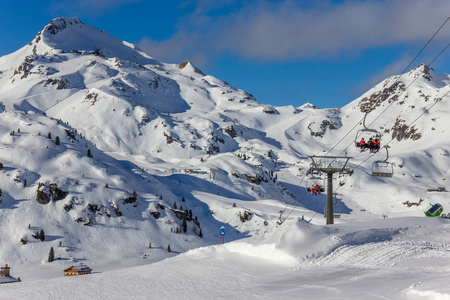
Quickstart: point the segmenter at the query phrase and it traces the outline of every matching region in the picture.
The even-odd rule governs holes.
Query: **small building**
[[[440,216],[443,211],[443,206],[441,204],[437,203],[436,203],[426,211],[425,210],[425,215],[428,217],[436,217]]]
[[[92,269],[85,265],[79,264],[81,265],[76,266],[72,266],[68,268],[63,270],[64,271],[64,275],[65,277],[70,276],[75,276],[82,275],[91,274]]]
[[[0,270],[0,284],[9,283],[20,282],[20,277],[16,279],[10,275],[10,268],[6,263],[5,267],[1,267]]]
[[[6,267],[1,267],[0,270],[0,276],[5,277],[11,277],[10,274],[10,266],[9,268],[7,263],[5,266]]]

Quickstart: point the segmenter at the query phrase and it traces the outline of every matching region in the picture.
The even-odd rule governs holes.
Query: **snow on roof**
[[[6,277],[0,276],[0,284],[5,283],[17,282],[19,280],[13,277]]]
[[[73,269],[79,272],[86,271],[91,271],[93,270],[89,267],[85,265],[79,265],[77,266],[72,266],[62,271],[64,271],[65,272],[71,269]]]

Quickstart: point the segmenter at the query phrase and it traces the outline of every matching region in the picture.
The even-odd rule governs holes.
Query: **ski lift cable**
[[[281,216],[284,214],[287,209],[289,205],[291,205],[290,203],[286,203],[286,205],[284,209],[279,212],[281,213],[279,218],[282,224],[282,222],[285,222],[281,220]],[[304,198],[306,196],[306,192],[305,194],[299,201],[298,199],[298,203],[302,203],[301,202]],[[300,187],[303,181],[306,176],[304,176],[300,182],[299,185]],[[273,229],[277,223],[275,222],[271,229],[272,231]],[[297,204],[293,207],[297,207],[299,205]]]
[[[415,119],[408,125],[409,127],[412,125],[421,117],[439,102],[435,101],[434,103],[427,108]],[[342,139],[329,150],[325,156],[329,154],[344,138],[350,134],[352,130],[361,123],[364,118],[356,124]],[[298,206],[303,200],[307,196],[306,192],[305,195],[298,201],[285,218],[285,221]],[[352,169],[357,169],[368,160],[378,153],[376,152],[370,155],[359,164]],[[437,58],[441,56],[444,51],[450,46],[450,42],[431,62],[429,65],[430,67],[434,63]],[[408,89],[415,81],[419,77],[416,77],[411,83],[400,95]],[[387,110],[394,102],[394,101],[384,110],[383,110],[377,118]],[[340,155],[346,151],[351,145],[350,144],[342,151]],[[450,89],[446,94],[443,95],[441,99],[443,99],[450,93]],[[386,143],[386,146],[390,144],[394,139],[393,137],[389,142]],[[334,192],[336,193],[340,186],[338,186]],[[375,120],[368,125],[371,126]],[[287,208],[287,205],[283,212],[284,213]],[[317,184],[318,180],[317,181],[313,184]],[[318,161],[320,162],[323,158]],[[345,181],[347,179],[344,179],[344,183]],[[303,181],[304,177],[302,180]],[[281,215],[280,218],[281,220]]]
[[[375,121],[383,114],[395,103],[397,102],[393,101],[375,118],[375,119],[370,122],[369,127],[372,126]],[[435,55],[434,59],[427,65],[430,66],[442,55],[442,53],[446,51],[450,45],[450,44],[447,44],[445,48],[436,56]],[[413,79],[413,81],[397,96],[400,96],[409,89],[412,85],[419,77],[417,77]],[[340,155],[346,151],[353,143],[353,142],[347,146],[341,153]],[[337,144],[327,153],[328,154]],[[366,114],[363,119],[364,121],[366,116]],[[361,122],[360,120],[357,125]],[[394,81],[394,83],[392,85],[396,83]],[[350,129],[353,130],[354,128]],[[398,80],[397,78],[396,82]],[[348,135],[347,133],[346,137]],[[339,140],[338,144],[340,142]]]
[[[429,106],[429,107],[424,109],[422,113],[406,126],[410,127],[419,119],[431,109],[440,101],[435,101],[434,103]],[[362,162],[355,167],[354,169],[358,168],[359,167],[365,162],[376,154],[378,153],[372,153],[371,155]],[[441,101],[450,93],[450,90],[449,90],[442,96]],[[391,140],[387,142],[385,146],[387,146],[396,138],[391,138]],[[448,47],[450,44],[446,46]]]
[[[406,126],[410,127],[418,120],[437,104],[439,101],[435,101],[434,103],[427,108],[415,119]],[[358,168],[368,160],[378,153],[373,153],[369,156],[359,164],[352,169],[356,169]],[[446,97],[450,92],[450,90],[449,90],[442,96],[441,101]],[[387,142],[385,146],[387,146],[396,138],[390,138],[392,139],[388,142]],[[334,191],[336,194],[337,190],[342,186],[338,186]],[[345,178],[343,182],[345,182],[346,178]]]
[[[450,42],[428,65],[431,66],[442,54],[450,46]],[[388,109],[392,106],[395,101],[392,101],[376,118],[368,125],[370,126]],[[399,96],[403,94],[419,77],[419,76],[415,78],[414,79],[405,89],[405,90],[400,93]]]
[[[405,74],[408,69],[412,64],[419,56],[425,49],[434,38],[450,19],[450,15],[436,31],[422,48],[418,53],[410,62],[400,75],[401,76],[398,76],[394,82],[391,86],[392,86],[399,81],[401,77]],[[326,156],[338,145],[364,120],[364,117],[359,121],[340,139],[325,155]],[[385,114],[386,110],[396,101],[394,101],[379,114],[377,118],[372,121],[369,125],[370,127],[384,112]],[[433,61],[428,65],[430,66],[445,50],[448,46],[447,44],[447,47],[442,50],[440,54],[433,59]],[[345,148],[346,151],[350,145]],[[413,82],[417,79],[416,77]],[[401,95],[404,91],[402,91]],[[407,89],[406,87],[405,92]]]
[[[408,127],[412,126],[415,122],[436,105],[439,101],[435,101],[434,103],[427,108],[425,108],[423,112],[415,119],[408,125]],[[352,169],[356,169],[358,168],[367,161],[379,152],[374,152],[365,159],[359,164],[355,167]],[[429,65],[431,66],[435,61],[450,45],[450,42],[431,62]],[[416,77],[406,89],[405,87],[405,91],[413,84],[418,77]],[[450,92],[450,89],[448,92],[444,94],[441,98],[441,100],[445,98]],[[346,151],[351,145],[350,143],[340,154],[340,155]],[[387,146],[396,138],[391,138],[391,140],[386,143],[385,146]],[[342,186],[339,186],[335,189],[334,193],[338,192],[336,191]],[[394,101],[388,106],[389,108],[394,102]],[[385,109],[380,115],[386,111],[388,109]],[[371,126],[375,120],[368,125]],[[287,217],[286,218],[290,216],[290,212]],[[343,182],[345,182],[346,178],[345,178]],[[404,91],[400,94],[401,95]],[[317,179],[316,184],[318,181]],[[330,164],[332,163],[331,161]],[[295,206],[294,209],[296,208]]]
[[[430,66],[448,49],[450,45],[450,43],[446,45],[443,50],[441,50],[439,54],[433,58],[433,59],[428,65]],[[368,125],[369,127],[383,114],[396,102],[392,101],[372,122]],[[398,95],[400,96],[405,92],[409,89],[408,88],[420,77],[417,77],[413,79],[413,81]],[[338,155],[342,155],[342,153],[346,152],[349,147],[353,144],[353,140],[352,142]],[[332,147],[327,153],[326,155],[328,155],[342,140],[342,138],[339,142]],[[363,161],[363,163],[373,156],[376,152]],[[392,142],[393,138],[392,140],[385,144],[387,145],[391,142]],[[355,126],[350,130],[352,130],[357,126]],[[344,136],[346,136],[351,132],[349,132]],[[444,98],[448,93],[443,96]],[[366,114],[363,119],[365,120]],[[357,125],[361,122],[360,120]],[[430,108],[432,107],[431,105]]]
[[[422,48],[419,52],[411,61],[408,65],[403,71],[396,79],[391,86],[395,84],[418,57],[425,49],[434,38],[450,19],[450,15],[437,30]],[[339,140],[325,155],[326,156],[338,145],[364,120],[366,116],[365,116],[360,120]],[[306,192],[305,195],[298,201],[285,218],[283,222],[285,221],[303,200],[306,196]],[[382,111],[369,125],[370,126],[384,113],[388,110],[395,101],[391,101],[393,102],[387,106],[387,108]],[[443,52],[448,48],[450,44],[446,44],[448,45],[433,59],[429,65],[430,67],[434,63],[437,58],[440,57]],[[355,169],[361,166],[365,162],[377,153],[374,153],[371,155],[361,163],[354,168]],[[428,110],[432,108],[437,102],[435,102],[432,106],[422,113],[414,122],[424,114]],[[413,82],[403,91],[402,91],[400,95],[408,89],[415,81],[418,77],[413,80]],[[345,152],[349,148],[351,144],[342,151],[340,155]],[[392,138],[386,145],[387,145],[394,140]],[[334,192],[336,192],[340,187],[339,185]],[[443,99],[450,91],[441,98]],[[284,213],[287,208],[287,205],[283,212]],[[318,161],[320,162],[323,158]],[[280,217],[281,220],[281,214]]]

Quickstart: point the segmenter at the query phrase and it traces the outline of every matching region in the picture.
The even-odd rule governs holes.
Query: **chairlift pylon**
[[[389,145],[385,145],[387,146],[382,147],[386,149],[386,158],[387,159],[383,160],[374,161],[372,165],[372,173],[371,175],[375,177],[392,177],[393,175],[393,165],[392,163],[388,161],[389,157],[389,153],[388,151]]]
[[[337,205],[337,201],[342,199],[338,199],[337,197],[337,193],[333,193],[334,199],[333,210],[334,218],[340,218],[341,216],[341,211],[339,205]],[[326,210],[326,206],[324,209],[324,216],[325,218],[327,214]]]
[[[366,117],[370,113],[366,111],[365,116],[364,114],[363,124],[362,124],[364,128],[358,130],[355,137],[355,146],[362,149],[360,150],[363,151],[368,148],[367,147],[367,146],[362,147],[362,145],[360,145],[360,141],[366,137],[369,140],[371,138],[375,140],[380,140],[382,136],[380,132],[375,129],[367,128],[366,123],[365,125]],[[375,153],[379,149],[374,149]],[[359,141],[358,140],[359,137],[361,137]],[[367,140],[365,144],[366,146],[367,144]]]

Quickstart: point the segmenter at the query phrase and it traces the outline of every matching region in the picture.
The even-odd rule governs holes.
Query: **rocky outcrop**
[[[64,191],[55,183],[50,183],[48,186],[43,183],[38,183],[38,188],[36,194],[36,199],[39,203],[43,204],[47,204],[51,202],[52,201],[56,201],[64,199],[67,196],[68,192]]]

